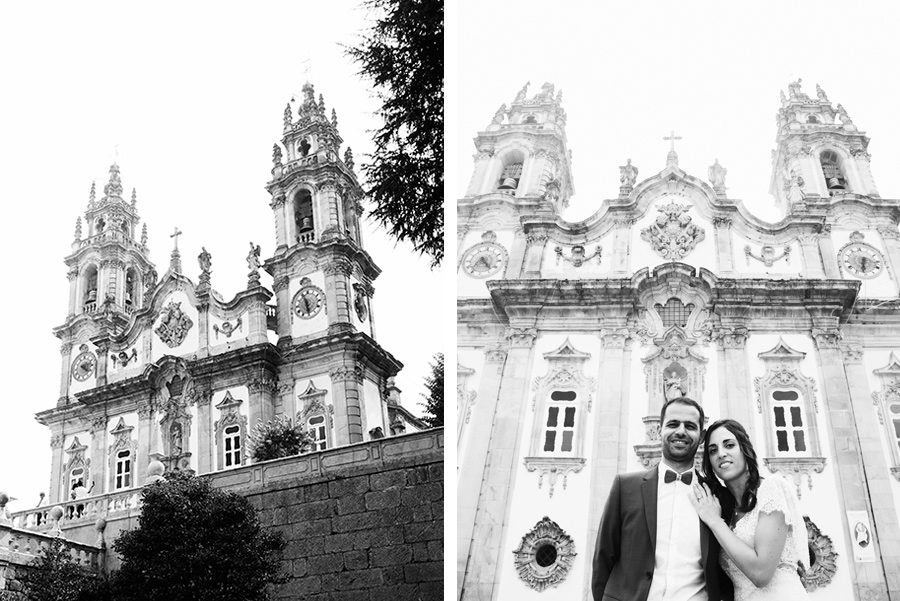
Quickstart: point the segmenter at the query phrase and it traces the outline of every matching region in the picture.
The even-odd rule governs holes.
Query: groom
[[[703,410],[697,402],[687,397],[679,397],[667,401],[662,407],[660,419],[660,436],[662,444],[662,462],[648,471],[618,475],[614,479],[601,520],[594,557],[592,587],[594,601],[730,601],[733,595],[731,584],[718,565],[719,545],[709,530],[699,519],[690,502],[691,482],[700,476],[693,470],[695,454],[700,442],[704,420]]]

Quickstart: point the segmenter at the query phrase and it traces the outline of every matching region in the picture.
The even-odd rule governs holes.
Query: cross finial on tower
[[[182,235],[184,233],[176,227],[175,226],[173,234],[169,236],[174,239],[174,250],[177,251],[178,249],[178,236]]]
[[[669,136],[662,138],[665,140],[671,141],[670,152],[675,152],[675,145],[674,147],[675,140],[680,140],[683,138],[680,136],[676,136],[674,130],[672,130]]]
[[[170,271],[174,273],[182,273],[182,268],[180,258],[180,253],[177,246],[178,238],[183,232],[179,230],[176,225],[173,234],[169,235],[175,240],[175,245],[170,258]]]
[[[675,140],[680,140],[683,138],[680,136],[676,136],[674,130],[672,130],[669,136],[666,136],[662,139],[670,141],[670,150],[667,156],[667,168],[672,167],[678,167],[678,159],[674,144],[675,144]]]

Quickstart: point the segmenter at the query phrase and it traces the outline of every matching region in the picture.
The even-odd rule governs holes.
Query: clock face
[[[876,248],[864,243],[855,243],[847,246],[840,251],[840,261],[843,268],[851,275],[861,278],[872,278],[876,276],[881,272],[884,262],[882,255]]]
[[[497,273],[504,267],[507,259],[507,252],[503,247],[495,243],[489,242],[483,242],[472,247],[466,252],[463,258],[463,266],[465,270],[471,277],[482,278],[488,277]]]
[[[72,377],[79,381],[84,381],[94,375],[96,367],[96,359],[92,352],[83,352],[75,358],[72,364]]]
[[[293,310],[296,315],[303,319],[309,319],[317,315],[324,305],[324,294],[322,290],[315,286],[306,286],[299,291],[295,296],[292,303]]]

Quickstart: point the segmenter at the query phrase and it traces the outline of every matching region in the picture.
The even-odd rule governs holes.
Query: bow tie
[[[670,483],[679,480],[685,484],[690,485],[692,481],[693,474],[692,470],[687,471],[681,474],[677,474],[671,470],[666,470],[664,477],[664,483]]]

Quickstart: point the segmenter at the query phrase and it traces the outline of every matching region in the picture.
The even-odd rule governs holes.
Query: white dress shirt
[[[708,601],[704,571],[701,563],[700,520],[690,501],[691,486],[677,480],[668,484],[663,481],[667,470],[681,473],[661,461],[658,466],[655,566],[651,585],[647,601]],[[699,476],[694,471],[693,482]]]

